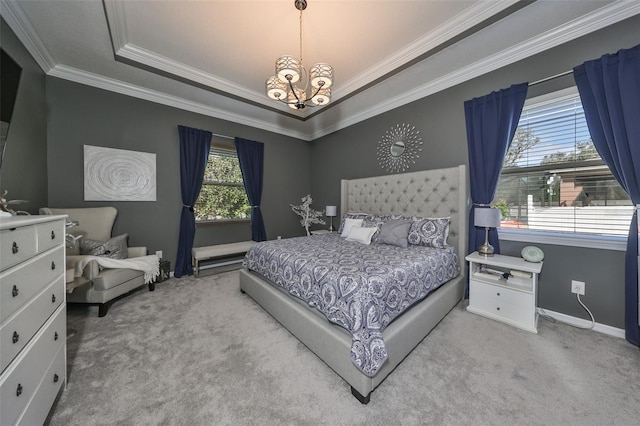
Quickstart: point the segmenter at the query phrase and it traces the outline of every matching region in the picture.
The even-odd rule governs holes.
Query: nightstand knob
[[[17,343],[19,340],[19,335],[16,330],[15,332],[14,330],[13,334],[12,339],[13,344]]]
[[[19,291],[16,285],[13,285],[12,292],[12,296],[16,298],[19,293]]]
[[[498,312],[500,309],[500,307],[497,307]]]
[[[21,384],[18,384],[16,391],[16,396],[19,397],[22,393],[23,388]]]
[[[14,254],[18,253],[19,249],[19,248],[16,242],[13,242],[12,247],[12,253]]]
[[[498,291],[497,296],[500,296],[500,293]]]

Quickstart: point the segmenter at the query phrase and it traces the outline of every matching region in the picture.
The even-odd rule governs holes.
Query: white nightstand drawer
[[[42,254],[27,261],[11,269],[0,274],[0,325],[54,280],[62,275],[65,269],[65,262],[64,247],[60,247],[47,253]]]
[[[7,371],[3,375],[0,384],[0,412],[2,412],[2,424],[14,424],[24,410],[43,380],[44,374],[51,365],[51,358],[53,354],[57,354],[64,346],[66,339],[66,309],[61,308],[50,322],[35,336],[35,340],[29,344]]]
[[[506,303],[517,306],[520,306],[529,310],[534,302],[533,294],[529,292],[525,292],[511,289],[501,286],[478,281],[471,279],[470,282],[470,293],[471,297],[474,301],[479,300],[492,300],[497,303]]]
[[[526,326],[530,328],[535,325],[535,312],[530,308],[511,304],[504,301],[492,299],[478,299],[469,305],[469,311],[477,313],[483,313],[495,319],[504,320]]]
[[[6,230],[0,231],[0,271],[24,261],[34,256],[37,252],[37,240],[35,227],[23,227],[11,228]]]

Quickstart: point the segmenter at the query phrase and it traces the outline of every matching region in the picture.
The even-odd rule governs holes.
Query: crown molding
[[[126,59],[163,72],[227,93],[240,97],[265,106],[272,107],[274,103],[263,94],[252,90],[198,69],[173,60],[138,46],[128,43],[116,52],[116,56]]]
[[[55,62],[52,56],[45,46],[41,39],[25,15],[18,2],[12,1],[2,1],[0,4],[1,15],[5,20],[21,42],[29,52],[36,62],[46,74],[55,66]]]
[[[352,79],[340,84],[339,89],[333,91],[333,98],[337,100],[404,66],[411,61],[457,36],[517,3],[519,0],[507,0],[509,1],[478,2],[473,5],[438,27],[364,72]]]
[[[248,116],[234,113],[215,107],[187,100],[183,98],[144,88],[128,83],[62,65],[57,65],[47,74],[50,76],[101,89],[168,106],[248,126],[303,140],[309,141],[308,134],[273,124],[273,122],[249,118]]]
[[[126,45],[128,39],[128,35],[126,29],[126,18],[124,8],[124,2],[120,1],[107,0],[103,0],[103,5],[109,29],[112,44],[114,52],[118,51]]]
[[[516,45],[448,74],[400,94],[385,101],[373,105],[365,111],[357,113],[313,133],[309,138],[313,140],[399,107],[418,100],[521,60],[611,25],[640,13],[640,2],[628,2],[624,1],[613,3]]]

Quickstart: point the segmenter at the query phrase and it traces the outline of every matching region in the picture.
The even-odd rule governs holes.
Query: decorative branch
[[[308,237],[310,235],[309,226],[313,224],[325,224],[325,220],[321,219],[322,211],[316,210],[311,209],[312,199],[309,193],[308,195],[302,198],[302,204],[298,206],[290,205],[293,212],[302,217],[300,223],[305,229]]]

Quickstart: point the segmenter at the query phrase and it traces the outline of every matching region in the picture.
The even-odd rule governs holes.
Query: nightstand
[[[521,258],[501,255],[487,257],[474,252],[465,258],[469,263],[469,302],[468,311],[482,316],[506,323],[533,333],[537,333],[537,296],[538,276],[542,268],[542,262],[538,263],[527,262]],[[505,278],[502,273],[513,274]]]

